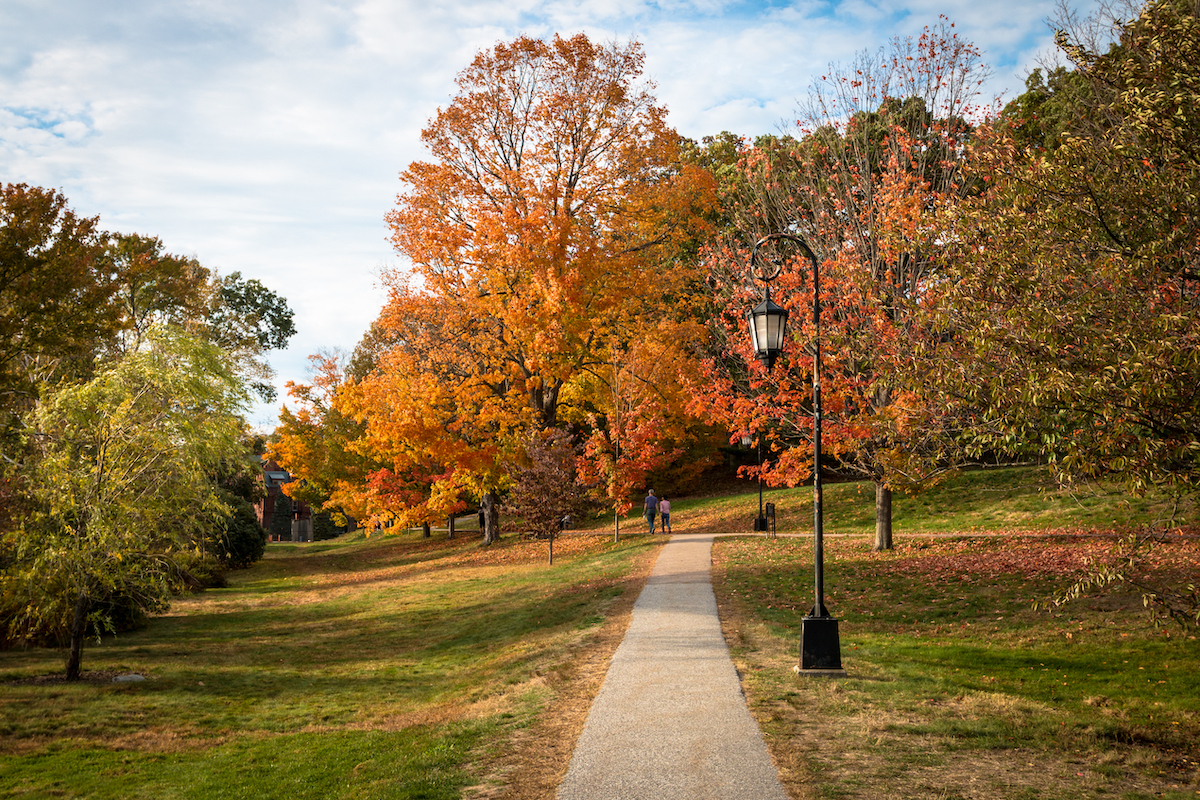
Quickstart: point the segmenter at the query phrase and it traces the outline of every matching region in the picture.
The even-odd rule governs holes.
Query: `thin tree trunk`
[[[70,633],[70,648],[66,668],[66,681],[79,681],[81,673],[81,663],[83,643],[86,637],[86,622],[88,608],[90,604],[86,592],[81,591],[76,601]]]
[[[452,514],[448,516],[448,520],[447,524],[448,528],[448,539],[454,539],[456,531],[455,525],[456,521],[455,516]]]
[[[484,493],[481,499],[481,508],[484,513],[484,522],[483,543],[486,545],[494,543],[500,540],[499,510],[498,498],[493,490]]]
[[[552,534],[549,539],[549,564],[553,566],[554,552],[554,541],[556,537]]]
[[[879,481],[875,483],[876,494],[876,531],[874,547],[874,551],[888,550],[892,549],[892,490]]]

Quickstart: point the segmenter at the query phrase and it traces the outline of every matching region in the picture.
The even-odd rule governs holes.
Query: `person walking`
[[[658,499],[655,495],[653,489],[651,489],[644,501],[644,513],[649,526],[649,533],[652,534],[655,532],[655,518],[658,506]]]
[[[659,500],[658,509],[661,519],[661,532],[667,534],[671,534],[670,515],[671,503],[665,496]]]

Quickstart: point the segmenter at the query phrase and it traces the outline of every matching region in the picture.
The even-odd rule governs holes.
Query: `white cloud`
[[[481,49],[521,33],[540,36],[586,32],[597,39],[641,40],[647,55],[647,72],[680,132],[696,138],[726,130],[750,136],[776,131],[793,116],[798,100],[830,62],[846,62],[860,49],[881,47],[892,35],[915,35],[945,12],[997,68],[995,87],[1016,92],[1038,53],[1050,45],[1044,4],[1021,0],[1003,5],[913,0],[901,7],[863,0],[836,3],[757,0],[467,0],[445,3],[414,0],[218,0],[95,2],[91,0],[8,0],[0,9],[0,178],[62,188],[79,214],[100,215],[105,228],[160,236],[169,250],[195,256],[211,268],[257,278],[289,299],[299,331],[290,348],[273,359],[281,380],[305,380],[308,354],[324,347],[352,348],[384,300],[374,278],[381,268],[397,264],[383,219],[398,191],[397,173],[424,154],[418,135],[424,124],[454,93],[454,77]],[[259,411],[256,421],[269,427],[275,415]]]

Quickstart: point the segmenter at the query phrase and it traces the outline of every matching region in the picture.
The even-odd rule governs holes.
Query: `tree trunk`
[[[424,521],[422,524],[422,532],[423,538],[431,538],[431,527],[429,521]]]
[[[874,551],[888,550],[892,549],[892,490],[879,481],[875,483],[876,494],[876,531],[874,547]]]
[[[484,514],[484,522],[483,541],[485,545],[494,543],[500,540],[499,509],[498,498],[494,491],[488,491],[481,497],[481,508]]]
[[[76,601],[70,632],[70,648],[66,668],[66,681],[79,681],[81,673],[81,661],[83,644],[86,637],[86,626],[87,612],[90,604],[86,592],[81,591]]]
[[[456,521],[455,516],[452,514],[448,516],[447,527],[448,525],[448,539],[454,539],[456,531],[455,526]]]
[[[540,413],[543,429],[557,428],[557,414],[558,400],[562,385],[561,381],[556,381],[553,386],[548,387],[541,385],[530,391],[530,398],[531,406]]]

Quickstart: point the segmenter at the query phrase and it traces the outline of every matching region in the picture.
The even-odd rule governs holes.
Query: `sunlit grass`
[[[28,684],[11,682],[62,670],[62,653],[41,650],[0,652],[0,796],[126,798],[291,797],[459,797],[495,755],[555,710],[550,677],[569,668],[625,587],[624,576],[653,557],[661,539],[646,537],[643,520],[632,513],[622,524],[622,543],[612,542],[610,516],[594,521],[597,533],[560,538],[553,568],[546,564],[546,543],[506,538],[498,547],[480,548],[477,536],[348,536],[328,543],[271,545],[266,561],[232,576],[230,587],[181,599],[165,618],[85,650],[84,669],[144,673],[145,683]],[[1118,595],[1046,613],[1032,609],[1105,544],[1101,538],[1055,534],[1156,520],[1166,506],[1162,498],[1129,498],[1116,491],[1082,499],[1059,494],[1040,470],[1007,469],[962,474],[926,496],[896,499],[896,552],[870,552],[875,497],[869,484],[832,484],[826,494],[827,601],[841,622],[846,681],[812,682],[794,676],[800,617],[812,606],[811,537],[717,541],[715,581],[739,666],[784,774],[799,774],[802,797],[1195,797],[1198,643],[1187,634],[1157,632],[1147,624],[1137,595]],[[674,530],[748,531],[759,499],[752,486],[741,496],[672,499]],[[771,492],[784,533],[811,533],[811,487]],[[1038,531],[1039,537],[996,532]]]
[[[489,752],[536,715],[549,697],[542,675],[562,667],[600,621],[633,566],[652,556],[656,540],[629,536],[619,545],[602,536],[571,537],[558,545],[554,567],[545,565],[545,546],[509,538],[485,550],[474,537],[450,541],[407,535],[270,547],[266,561],[231,577],[231,586],[182,599],[148,627],[85,649],[84,670],[143,674],[148,680],[138,683],[12,683],[63,669],[61,653],[42,650],[0,652],[0,795],[16,797],[310,797],[458,797],[462,787],[475,780]]]
[[[1193,677],[1200,669],[1196,631],[1153,627],[1138,594],[1117,590],[1048,612],[1033,609],[1033,600],[1048,597],[1108,546],[1101,538],[998,535],[982,538],[910,540],[891,553],[873,553],[865,540],[832,539],[826,547],[826,603],[839,621],[845,680],[821,680],[795,674],[802,618],[814,603],[811,542],[806,538],[770,540],[755,538],[717,540],[714,557],[718,593],[733,633],[734,651],[770,740],[805,747],[803,766],[813,797],[876,797],[1103,798],[1193,797],[1200,788],[1200,699]],[[1200,575],[1200,542],[1180,535],[1160,545],[1154,568]]]
[[[1069,527],[1108,527],[1159,523],[1194,518],[1195,509],[1189,506],[1177,510],[1172,500],[1161,494],[1133,496],[1116,486],[1083,487],[1073,492],[1058,488],[1045,467],[1007,467],[959,472],[927,492],[911,496],[896,491],[893,496],[893,524],[895,533],[940,533],[979,530],[1040,530]],[[757,485],[744,481],[740,494],[672,498],[672,525],[674,532],[750,532],[758,509]],[[823,489],[824,530],[829,534],[872,535],[875,528],[875,492],[871,482],[826,482]],[[763,488],[763,503],[775,503],[779,533],[812,532],[813,520],[813,493],[811,485],[780,489]],[[641,532],[646,528],[638,506],[622,523],[622,531]],[[610,514],[588,523],[590,528],[612,527],[613,519]]]

